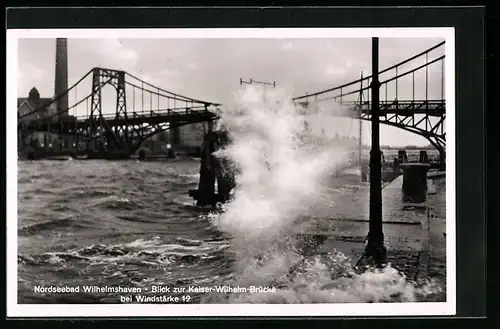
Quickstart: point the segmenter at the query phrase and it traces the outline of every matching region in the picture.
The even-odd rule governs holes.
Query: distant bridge
[[[73,148],[75,152],[82,152],[100,157],[127,157],[139,149],[143,141],[158,133],[192,123],[209,122],[218,119],[217,110],[220,104],[190,98],[162,89],[123,71],[103,68],[94,68],[65,92],[57,96],[48,104],[27,113],[19,114],[18,127],[21,144],[25,143],[29,136],[35,132],[47,132],[70,138],[71,142],[69,148]],[[446,105],[444,95],[444,53],[444,41],[435,46],[379,72],[381,82],[380,93],[380,122],[423,136],[444,156],[446,141],[445,123],[446,113]],[[311,104],[320,104],[324,107],[341,105],[346,110],[344,115],[369,121],[371,117],[370,86],[371,75],[340,86],[294,98],[295,103],[307,109]],[[56,103],[60,98],[74,94],[72,105],[40,118],[36,115]],[[440,70],[440,78],[437,82],[438,86],[430,88],[429,78],[435,78],[436,74],[429,74],[429,69],[436,70]],[[425,86],[425,95],[416,96],[415,85]],[[106,95],[105,90],[112,90],[113,101],[103,104]],[[91,91],[79,96],[77,87],[83,87]],[[105,106],[113,106],[113,112],[102,112]],[[425,76],[418,77],[423,72]]]
[[[21,142],[34,132],[48,132],[69,138],[76,154],[82,152],[100,157],[126,157],[138,150],[142,142],[155,134],[189,124],[213,121],[217,118],[216,109],[220,104],[194,99],[176,94],[150,84],[123,71],[100,68],[94,68],[65,92],[57,96],[48,104],[27,113],[19,114],[18,126]],[[65,109],[40,117],[36,115],[57,102],[61,98],[71,93],[75,94],[72,105]],[[103,92],[106,86],[112,86],[114,90],[114,113],[103,113]],[[83,86],[91,75],[91,92],[78,97],[78,86]]]

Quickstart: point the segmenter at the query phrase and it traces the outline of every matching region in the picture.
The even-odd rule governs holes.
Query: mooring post
[[[427,163],[428,161],[428,155],[426,150],[421,150],[419,156],[419,162],[422,163]]]
[[[426,201],[427,193],[427,173],[430,168],[430,164],[424,163],[406,163],[399,166],[403,169],[403,183],[402,187],[403,193],[403,203],[423,203]]]
[[[365,252],[366,256],[371,257],[375,262],[379,266],[385,263],[387,250],[384,245],[384,239],[382,219],[382,199],[381,164],[381,155],[379,133],[379,117],[380,113],[379,106],[379,92],[380,86],[378,70],[379,52],[378,53],[379,43],[379,37],[372,37],[372,81],[371,86],[372,92],[371,99],[372,107],[371,111],[372,135],[370,157],[370,193],[369,216],[369,226],[368,241]]]
[[[215,167],[213,161],[213,155],[215,143],[215,133],[211,124],[209,124],[208,130],[204,137],[200,169],[200,178],[198,190],[195,195],[191,195],[197,200],[197,206],[201,206],[214,205],[215,185],[216,176],[215,171]]]
[[[399,158],[394,158],[393,163],[393,169],[396,173],[397,172],[400,170],[400,166],[401,160],[400,162]]]
[[[368,169],[369,169],[367,164],[363,163],[361,165],[361,178],[362,182],[367,182],[368,178]]]
[[[399,150],[398,153],[398,158],[401,164],[402,163],[406,163],[408,160],[406,150]]]

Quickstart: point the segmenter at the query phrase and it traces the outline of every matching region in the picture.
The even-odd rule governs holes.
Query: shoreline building
[[[65,92],[68,88],[68,70],[67,47],[67,38],[56,38],[54,97],[51,98],[41,97],[37,88],[33,87],[30,91],[27,97],[19,97],[17,101],[18,111],[18,115],[21,116],[33,112],[33,113],[22,118],[18,122],[30,122],[50,117],[55,124],[61,121],[73,121],[74,118],[67,111],[59,115],[56,114],[68,108],[68,95],[64,95],[57,101],[53,102],[54,98]],[[69,149],[73,146],[73,136],[62,136],[48,132],[36,132],[23,137],[20,131],[18,133],[18,147],[21,154],[27,146],[30,148],[39,148],[53,152]]]
[[[18,122],[30,122],[50,117],[54,124],[61,122],[73,122],[74,117],[64,110],[68,109],[69,105],[68,95],[63,95],[68,89],[68,43],[66,38],[57,38],[55,48],[55,67],[54,98],[42,98],[36,87],[31,88],[28,97],[18,97],[18,115],[24,115],[30,112],[34,113],[21,118]],[[180,154],[196,155],[200,153],[206,129],[204,123],[195,123],[176,128],[153,136],[144,142],[142,146],[154,153],[167,153],[170,147]],[[70,152],[76,149],[74,136],[70,135],[65,136],[47,132],[40,132],[32,133],[27,136],[21,136],[21,132],[18,132],[18,151],[23,154],[30,151],[26,149],[36,148],[46,153]],[[80,140],[78,148],[86,147]],[[42,110],[34,112],[37,108]],[[53,100],[58,97],[57,101]]]
[[[20,122],[28,123],[39,120],[49,116],[55,112],[56,108],[54,103],[48,105],[52,100],[52,98],[44,98],[40,97],[40,93],[35,86],[30,91],[27,97],[21,97],[17,99],[18,115],[20,116],[27,115],[20,120]],[[23,151],[26,146],[37,147],[41,147],[43,148],[55,142],[56,142],[57,135],[46,132],[36,132],[26,136],[22,136],[22,132],[18,130],[18,143],[19,151]],[[35,110],[41,108],[43,109],[35,112]]]

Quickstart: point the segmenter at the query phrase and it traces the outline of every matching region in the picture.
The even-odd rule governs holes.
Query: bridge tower
[[[131,153],[129,127],[126,102],[125,81],[125,71],[95,68],[92,71],[92,89],[90,115],[88,119],[89,123],[87,130],[87,150],[89,157],[108,158],[127,158]],[[102,108],[102,90],[105,85],[113,86],[117,94],[116,109],[114,120],[121,123],[113,126],[104,118]]]
[[[55,85],[54,90],[55,98],[68,90],[68,61],[67,42],[67,38],[57,38],[56,41],[55,73]],[[66,94],[58,100],[57,105],[57,113],[68,108],[68,95]],[[57,115],[55,120],[59,119]]]

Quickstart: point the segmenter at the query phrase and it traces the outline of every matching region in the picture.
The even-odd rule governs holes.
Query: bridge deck
[[[424,114],[434,116],[440,116],[446,113],[446,106],[444,100],[394,100],[392,101],[382,101],[379,103],[381,116],[388,114],[408,115],[419,114]],[[352,110],[359,110],[360,102],[350,101],[345,101],[340,104],[345,106],[352,107]],[[361,110],[366,113],[371,112],[371,102],[368,101],[361,104]]]
[[[154,111],[129,112],[126,119],[122,118],[116,118],[115,114],[106,114],[101,117],[111,126],[139,126],[144,124],[155,125],[168,122],[180,125],[209,121],[216,119],[217,115],[212,112],[204,110],[197,110],[187,109],[183,111],[164,110]],[[68,128],[72,127],[78,129],[87,128],[91,122],[90,118],[86,117],[72,117],[72,120],[61,120],[61,122],[56,121],[51,118],[40,119],[36,121],[22,122],[19,125],[26,129],[30,128],[42,131],[59,131],[61,126]]]

